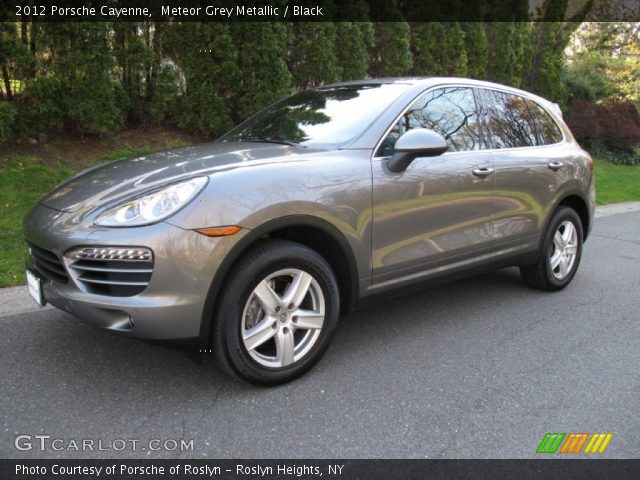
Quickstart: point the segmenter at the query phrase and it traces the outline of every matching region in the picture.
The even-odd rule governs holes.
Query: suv
[[[592,158],[576,144],[556,105],[529,93],[491,83],[457,78],[405,78],[356,81],[325,86],[286,97],[239,125],[216,142],[99,165],[81,172],[56,188],[34,207],[24,222],[29,251],[27,274],[30,293],[40,304],[49,303],[104,328],[130,336],[158,340],[197,340],[196,350],[212,351],[224,370],[249,382],[265,385],[287,382],[309,370],[325,352],[335,331],[339,315],[369,297],[417,283],[430,283],[483,270],[518,265],[527,284],[546,290],[560,290],[570,282],[578,269],[583,244],[592,226],[595,196]]]

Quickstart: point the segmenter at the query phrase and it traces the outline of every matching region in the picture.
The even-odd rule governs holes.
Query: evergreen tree
[[[521,78],[525,68],[529,66],[528,54],[529,50],[527,46],[531,40],[531,25],[525,22],[495,22],[487,25],[487,37],[490,47],[488,57],[486,77],[490,80],[517,87],[522,86]]]
[[[337,81],[339,77],[339,70],[336,52],[336,24],[328,22],[301,22],[293,24],[292,46],[291,55],[289,61],[289,69],[292,73],[295,87],[299,89],[304,89],[323,84]]]
[[[114,61],[109,45],[109,30],[107,22],[53,22],[44,24],[41,49],[47,51],[47,76],[38,78],[27,84],[22,110],[34,130],[66,128],[80,133],[101,134],[112,132],[120,128],[123,120],[121,87],[112,76]]]
[[[486,78],[486,71],[488,55],[487,41],[484,26],[481,22],[470,22],[461,25],[465,33],[465,45],[467,57],[467,75],[472,78],[478,79],[482,79]]]
[[[236,48],[227,24],[216,22],[204,23],[184,22],[172,26],[167,33],[166,49],[178,66],[183,78],[182,93],[175,108],[176,121],[178,126],[199,131],[212,136],[220,135],[233,124],[229,106],[229,102],[241,76],[237,64]]]
[[[116,62],[121,85],[127,97],[128,119],[136,123],[141,120],[146,112],[143,103],[147,95],[146,90],[150,88],[150,82],[146,81],[146,70],[148,65],[153,57],[153,50],[146,45],[143,32],[148,32],[149,26],[139,22],[114,22],[112,27],[114,35],[112,45],[113,52]]]
[[[466,76],[468,60],[466,50],[464,32],[458,22],[428,22],[412,24],[412,46],[414,62],[413,72],[418,75],[455,76]]]
[[[411,71],[413,60],[410,45],[410,32],[409,25],[403,21],[389,21],[374,24],[374,41],[371,53],[371,61],[369,71],[371,77],[400,76],[404,75]]]
[[[442,63],[445,69],[446,75],[451,76],[458,76],[462,77],[467,76],[468,60],[465,41],[465,34],[461,27],[459,22],[449,22],[445,24],[445,33]]]
[[[531,68],[525,78],[525,87],[541,95],[554,101],[564,103],[566,91],[563,83],[564,51],[567,42],[563,38],[566,34],[561,23],[557,22],[545,22],[537,25],[536,32],[537,39],[535,54],[532,59],[533,63]]]
[[[339,79],[343,81],[361,79],[366,77],[370,62],[370,56],[369,49],[373,45],[374,31],[373,23],[367,22],[338,22],[336,26],[336,56]]]
[[[440,31],[441,24],[436,22],[427,22],[425,23],[415,23],[411,25],[411,43],[413,59],[413,67],[412,72],[416,75],[441,75],[441,66],[437,64],[436,51],[441,46],[437,43]]]
[[[290,92],[292,76],[288,69],[285,61],[288,43],[289,31],[284,24],[277,22],[258,22],[250,23],[238,22],[230,25],[234,44],[238,54],[237,64],[239,71],[239,79],[235,86],[233,97],[231,101],[233,117],[236,122],[244,119]]]

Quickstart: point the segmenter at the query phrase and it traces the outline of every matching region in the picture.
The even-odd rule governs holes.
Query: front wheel
[[[521,274],[526,283],[536,288],[551,291],[562,289],[570,283],[576,272],[580,262],[584,237],[582,223],[579,216],[572,208],[562,206],[555,212],[544,235],[541,256],[535,264],[520,267]]]
[[[292,380],[308,371],[320,358],[326,350],[335,331],[339,313],[339,300],[338,289],[334,274],[325,260],[316,252],[303,245],[283,240],[267,240],[248,252],[235,266],[221,295],[214,320],[213,345],[217,360],[224,370],[251,383],[262,385],[274,385]]]

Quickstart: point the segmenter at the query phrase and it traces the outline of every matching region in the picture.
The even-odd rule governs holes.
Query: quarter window
[[[443,136],[449,145],[449,151],[463,151],[478,150],[485,147],[479,127],[477,110],[473,90],[465,87],[447,87],[433,90],[426,93],[417,99],[394,126],[382,143],[379,152],[379,156],[388,156],[393,154],[395,142],[405,132],[414,128],[426,128],[434,130]]]
[[[549,113],[537,103],[532,100],[526,100],[533,119],[533,130],[537,145],[548,145],[560,142],[562,139],[562,134],[558,126]]]

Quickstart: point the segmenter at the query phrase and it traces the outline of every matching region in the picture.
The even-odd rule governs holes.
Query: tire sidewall
[[[573,209],[566,207],[561,207],[554,215],[547,230],[543,246],[542,257],[544,264],[544,270],[546,278],[550,285],[557,289],[563,288],[569,284],[577,272],[581,259],[584,237],[582,223],[578,215]],[[550,266],[549,259],[554,247],[553,240],[555,234],[558,228],[563,222],[568,220],[572,222],[577,231],[577,248],[576,257],[571,272],[562,280],[556,278]]]
[[[328,347],[336,329],[339,313],[339,302],[338,289],[334,274],[324,259],[308,248],[288,242],[286,246],[254,257],[250,263],[243,265],[228,285],[229,290],[236,293],[226,297],[218,318],[222,326],[221,337],[226,360],[235,374],[252,383],[263,384],[277,384],[289,381],[305,373],[320,359]],[[312,275],[320,287],[325,298],[325,320],[319,337],[304,358],[289,366],[276,369],[269,368],[261,365],[252,358],[245,348],[241,333],[242,315],[247,301],[258,283],[274,272],[288,268],[294,268],[302,270]]]

